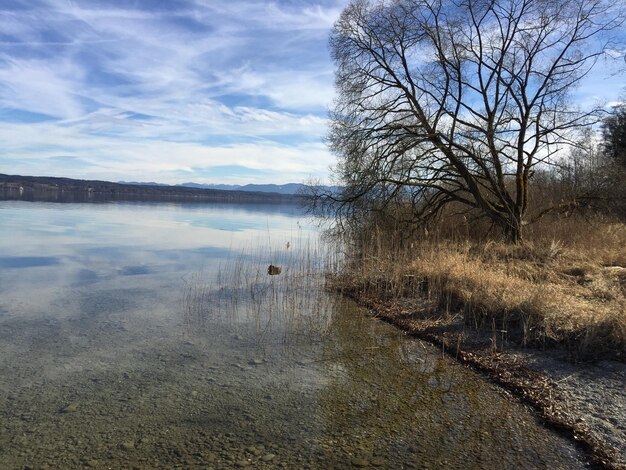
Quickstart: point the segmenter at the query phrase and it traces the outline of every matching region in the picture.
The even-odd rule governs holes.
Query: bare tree
[[[536,165],[548,161],[572,140],[569,134],[597,118],[597,109],[581,112],[568,105],[568,93],[591,69],[608,48],[607,35],[623,23],[621,14],[603,0],[354,0],[343,12],[332,33],[329,45],[335,62],[338,97],[331,115],[330,146],[339,158],[335,173],[345,189],[338,195],[329,196],[343,212],[365,207],[371,202],[382,204],[397,199],[413,201],[417,217],[435,216],[447,203],[455,202],[476,210],[496,224],[511,241],[520,242],[529,204],[529,180]]]

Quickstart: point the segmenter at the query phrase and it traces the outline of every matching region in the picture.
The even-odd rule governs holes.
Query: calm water
[[[319,268],[327,261],[316,239],[316,229],[303,220],[296,206],[135,204],[60,204],[5,201],[0,203],[0,468],[361,468],[584,468],[584,460],[568,441],[541,427],[528,410],[426,344],[406,338],[402,333],[373,319],[349,303],[325,293]],[[268,263],[281,264],[281,276],[266,276]]]

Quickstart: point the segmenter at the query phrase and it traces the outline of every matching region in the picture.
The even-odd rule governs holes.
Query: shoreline
[[[626,470],[626,423],[620,423],[619,419],[608,415],[602,403],[596,404],[596,414],[590,424],[586,411],[598,394],[607,402],[618,401],[612,405],[626,412],[626,391],[621,390],[626,379],[626,364],[614,361],[602,361],[608,363],[608,370],[597,372],[602,368],[592,364],[582,363],[574,364],[559,356],[558,351],[553,351],[507,346],[503,351],[493,345],[499,342],[489,331],[468,329],[457,319],[420,319],[414,314],[423,308],[424,299],[384,300],[343,287],[335,289],[370,312],[374,318],[384,321],[400,329],[410,336],[426,341],[439,347],[449,356],[480,373],[489,380],[507,390],[517,399],[531,407],[546,426],[572,439],[589,455],[591,462],[601,468]],[[577,374],[587,378],[574,385],[572,391],[562,385]],[[613,385],[614,393],[606,393],[599,377],[606,378]],[[607,422],[615,422],[615,427],[607,426]],[[617,447],[610,446],[606,441],[615,443]],[[590,367],[594,372],[584,374]]]

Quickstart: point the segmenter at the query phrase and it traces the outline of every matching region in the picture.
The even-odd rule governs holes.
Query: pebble
[[[381,467],[385,465],[385,460],[381,458],[373,458],[370,462],[371,465],[377,467]]]
[[[71,403],[61,408],[60,412],[63,413],[72,413],[78,411],[78,405],[75,403]]]
[[[248,362],[249,365],[261,365],[265,362],[263,360],[256,358],[252,358],[254,359],[250,359]]]
[[[135,443],[131,441],[126,441],[121,444],[121,448],[124,450],[133,450],[135,447]]]
[[[365,459],[359,458],[354,458],[351,460],[351,464],[356,467],[365,467],[369,466],[369,461]]]
[[[273,454],[270,453],[265,455],[260,459],[264,462],[269,462],[275,459],[276,456]]]
[[[246,467],[251,465],[251,462],[246,460],[241,460],[243,461],[238,461],[235,463],[236,467]]]

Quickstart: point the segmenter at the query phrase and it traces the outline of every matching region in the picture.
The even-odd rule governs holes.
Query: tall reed
[[[292,346],[301,341],[316,341],[326,337],[338,296],[329,293],[326,287],[327,280],[342,267],[342,253],[337,243],[328,243],[316,238],[297,237],[295,242],[278,247],[269,244],[241,250],[222,263],[214,276],[195,274],[185,277],[181,305],[185,321],[191,328],[209,328],[215,324],[225,325],[235,334],[251,338],[260,346],[278,342],[284,346]],[[268,275],[269,264],[281,267],[280,275]]]

